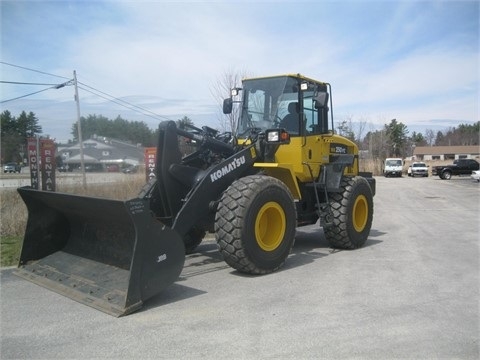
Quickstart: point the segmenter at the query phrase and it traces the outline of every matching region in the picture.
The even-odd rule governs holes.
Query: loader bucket
[[[14,273],[28,280],[87,305],[117,317],[131,313],[139,309],[145,300],[157,294],[177,279],[183,268],[185,257],[184,243],[176,232],[152,217],[147,200],[139,199],[121,201],[34,190],[28,187],[17,189],[28,209],[28,219],[18,268]]]

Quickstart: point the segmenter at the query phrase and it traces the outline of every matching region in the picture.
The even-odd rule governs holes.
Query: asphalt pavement
[[[282,270],[266,276],[245,276],[235,271],[223,262],[214,242],[208,239],[199,246],[197,253],[187,256],[185,267],[178,281],[146,303],[140,311],[124,317],[116,318],[45,289],[12,274],[13,268],[1,269],[1,359],[341,359],[479,359],[479,349],[479,273],[480,184],[465,177],[445,181],[438,178],[404,178],[377,178],[373,227],[365,247],[352,251],[334,251],[329,247],[320,227],[312,226],[298,229],[294,248]]]

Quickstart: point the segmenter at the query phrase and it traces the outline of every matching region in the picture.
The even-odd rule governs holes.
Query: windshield
[[[422,163],[415,163],[414,162],[413,167],[426,167],[426,164]]]
[[[387,160],[386,163],[387,166],[402,166],[402,160]]]
[[[238,134],[240,135],[252,128],[258,128],[264,130],[279,127],[282,120],[288,113],[289,102],[298,102],[298,90],[297,81],[293,78],[284,76],[282,77],[267,78],[247,80],[243,82],[243,106],[241,116],[239,123]]]
[[[275,128],[282,128],[288,131],[291,136],[296,136],[308,134],[325,134],[334,130],[330,128],[328,113],[329,109],[328,105],[315,106],[319,92],[328,94],[328,84],[316,82],[309,79],[290,76],[279,76],[266,78],[248,79],[243,81],[243,105],[238,125],[237,134],[241,137],[246,134],[253,128],[262,131]]]

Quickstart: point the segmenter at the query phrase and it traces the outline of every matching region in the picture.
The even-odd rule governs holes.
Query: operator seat
[[[298,134],[299,132],[299,109],[298,102],[292,102],[288,104],[288,114],[284,117],[280,123],[280,127],[283,128],[289,132]]]

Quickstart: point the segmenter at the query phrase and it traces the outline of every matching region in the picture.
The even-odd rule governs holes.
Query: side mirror
[[[315,106],[316,109],[320,109],[326,107],[328,104],[328,98],[329,94],[326,92],[318,92],[313,98]]]
[[[228,99],[224,99],[223,104],[223,113],[226,114],[230,114],[232,112],[233,104],[233,99],[231,98],[226,98]]]

